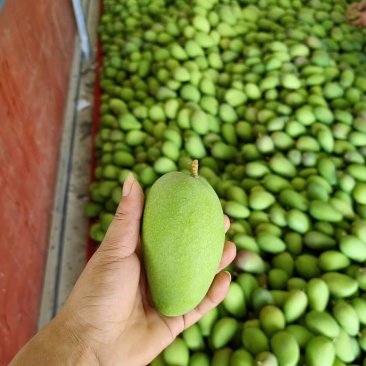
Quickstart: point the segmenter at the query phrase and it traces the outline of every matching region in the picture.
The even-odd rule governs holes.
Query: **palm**
[[[89,328],[88,338],[92,340],[92,347],[103,350],[98,354],[101,364],[112,365],[122,364],[117,360],[124,360],[129,353],[142,356],[140,360],[136,360],[136,365],[145,365],[154,357],[157,347],[161,350],[173,339],[169,328],[153,307],[149,303],[147,296],[146,276],[141,269],[140,261],[135,253],[129,257],[119,261],[110,261],[107,266],[101,267],[97,256],[90,261],[75,287],[66,306],[77,309],[74,313],[81,325]],[[150,354],[149,349],[145,349],[143,355],[139,352],[135,352],[135,348],[140,348],[143,343],[153,350]]]
[[[75,318],[88,339],[88,346],[95,351],[96,356],[102,365],[117,365],[140,366],[146,365],[162,351],[166,346],[170,344],[179,333],[202,317],[208,311],[222,300],[228,290],[229,278],[224,272],[217,275],[208,293],[199,306],[187,314],[176,317],[165,317],[159,314],[152,305],[150,293],[144,268],[141,262],[141,250],[139,234],[144,197],[141,189],[138,183],[134,183],[130,195],[124,197],[117,211],[115,220],[113,221],[101,246],[91,259],[77,282],[63,311],[70,314]],[[234,243],[226,242],[219,270],[227,266],[233,259],[235,255],[235,247]],[[226,219],[226,230],[229,226],[228,218]]]
[[[98,355],[102,365],[120,365],[122,360],[126,360],[126,355],[131,355],[132,362],[126,361],[125,365],[146,365],[174,340],[177,335],[200,318],[204,311],[197,308],[185,316],[171,317],[165,317],[159,314],[152,305],[145,272],[137,254],[133,253],[132,255],[119,261],[111,258],[108,264],[101,265],[99,257],[92,257],[71,295],[67,306],[76,308],[75,314],[82,325],[90,327],[88,337],[93,340],[93,348],[101,349]],[[226,251],[220,265],[220,269],[228,264],[232,257],[232,246],[227,242]],[[142,344],[144,348],[141,353]]]

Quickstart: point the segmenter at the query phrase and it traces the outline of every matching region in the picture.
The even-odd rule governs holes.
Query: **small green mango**
[[[220,201],[214,190],[207,181],[197,175],[198,164],[196,160],[192,165],[192,175],[179,172],[170,172],[159,178],[152,186],[147,196],[142,223],[142,251],[153,302],[157,310],[165,316],[177,316],[188,312],[199,304],[207,292],[215,276],[221,259],[225,237],[224,218]]]

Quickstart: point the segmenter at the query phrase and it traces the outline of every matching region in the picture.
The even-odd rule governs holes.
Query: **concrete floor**
[[[95,71],[95,61],[89,62],[85,61],[80,48],[79,38],[77,36],[73,53],[74,54],[72,71],[70,77],[68,101],[65,113],[62,143],[54,205],[47,263],[39,318],[38,329],[43,328],[59,311],[65,302],[78,277],[85,266],[86,261],[88,230],[88,221],[84,215],[84,207],[88,200],[88,188],[90,180],[91,142]],[[83,0],[82,2],[90,36],[93,55],[96,55],[97,43],[97,26],[99,15],[99,1],[89,0]]]

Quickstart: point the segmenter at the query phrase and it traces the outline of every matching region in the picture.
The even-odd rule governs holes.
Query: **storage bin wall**
[[[57,0],[45,0],[37,2],[26,0],[9,0],[0,13],[0,200],[1,204],[0,219],[0,365],[6,365],[17,351],[34,333],[36,329],[47,248],[53,201],[64,112],[74,43],[75,25],[71,1]]]

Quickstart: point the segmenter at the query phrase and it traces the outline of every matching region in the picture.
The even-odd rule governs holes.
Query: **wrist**
[[[29,341],[15,357],[9,366],[31,366],[35,365],[52,366],[71,365],[84,366],[99,366],[100,364],[94,352],[88,343],[84,329],[78,324],[74,318],[62,313],[55,317],[56,318]]]
[[[53,335],[54,344],[57,345],[57,356],[60,361],[60,365],[68,365],[89,366],[100,365],[94,352],[90,345],[87,332],[85,325],[81,324],[76,317],[70,313],[61,312],[50,325],[52,325],[48,331],[49,336]],[[46,333],[44,337],[48,337]]]

